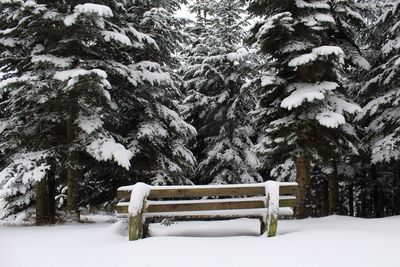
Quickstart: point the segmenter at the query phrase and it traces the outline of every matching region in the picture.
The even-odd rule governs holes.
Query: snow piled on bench
[[[136,183],[136,184],[132,186],[132,191],[130,200],[129,209],[128,210],[130,215],[134,216],[138,214],[142,211],[143,207],[144,199],[148,196],[150,192],[151,186],[148,185],[144,183]]]
[[[150,189],[156,190],[163,189],[169,189],[173,190],[178,189],[187,189],[189,188],[194,189],[221,188],[225,188],[229,187],[234,188],[257,187],[264,187],[266,183],[255,183],[251,184],[228,184],[220,185],[222,184],[202,185],[182,185],[160,186],[150,186]],[[136,185],[130,185],[128,186],[123,186],[118,188],[118,191],[131,191],[134,187]],[[281,186],[295,186],[298,184],[295,182],[279,182],[280,187]]]

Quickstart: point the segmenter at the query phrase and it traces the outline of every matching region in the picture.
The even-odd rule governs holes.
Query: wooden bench
[[[264,183],[254,184],[185,186],[151,186],[140,182],[131,186],[126,186],[118,188],[118,198],[117,211],[120,217],[129,217],[129,240],[135,240],[146,237],[149,223],[159,222],[164,219],[183,220],[199,220],[245,218],[258,218],[261,222],[261,233],[270,236],[276,236],[278,216],[292,216],[296,201],[297,183],[292,183],[268,181]]]

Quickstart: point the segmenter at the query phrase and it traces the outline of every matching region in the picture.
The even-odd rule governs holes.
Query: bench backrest
[[[151,186],[146,199],[146,208],[144,212],[150,213],[163,212],[174,212],[193,211],[216,210],[247,209],[257,209],[266,207],[266,203],[265,199],[266,195],[264,182],[259,184],[231,185],[213,185],[191,186]],[[296,199],[297,183],[279,183],[279,207],[294,207],[296,204]],[[117,207],[118,214],[128,214],[129,201],[132,191],[132,185],[118,188],[118,197],[120,201]]]

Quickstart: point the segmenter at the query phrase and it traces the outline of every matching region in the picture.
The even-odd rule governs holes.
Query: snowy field
[[[127,241],[121,221],[114,224],[106,223],[63,225],[48,227],[15,226],[11,227],[0,226],[0,267],[25,266],[29,267],[88,266],[98,267],[102,266],[165,267],[211,267],[261,266],[282,267],[357,267],[400,267],[400,216],[381,219],[366,219],[332,216],[327,218],[285,221],[280,221],[278,236],[271,238],[252,236],[214,237],[203,237],[208,234],[222,235],[236,232],[242,235],[246,234],[253,235],[257,234],[259,225],[258,221],[247,219],[234,220],[229,222],[176,223],[169,226],[152,224],[151,233],[158,236],[132,242]],[[179,233],[189,234],[193,237],[159,236]],[[207,232],[212,227],[213,233]]]

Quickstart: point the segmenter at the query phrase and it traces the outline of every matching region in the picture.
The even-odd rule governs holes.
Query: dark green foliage
[[[240,44],[244,34],[245,21],[240,15],[244,13],[243,6],[240,1],[230,0],[222,0],[208,4],[206,12],[209,18],[196,26],[197,29],[202,28],[193,38],[192,46],[186,51],[187,61],[183,71],[184,89],[187,93],[183,106],[187,121],[196,127],[198,133],[195,145],[194,152],[199,164],[195,176],[195,180],[200,183],[216,183],[220,184],[233,183],[247,183],[260,181],[260,177],[255,170],[258,164],[258,160],[251,151],[253,145],[251,137],[254,133],[247,117],[254,106],[255,101],[250,88],[245,87],[246,82],[254,72],[254,55]],[[196,9],[203,15],[204,4],[200,0],[191,9]]]
[[[260,52],[273,57],[264,67],[266,74],[253,82],[259,86],[260,107],[255,111],[259,132],[262,137],[259,147],[260,154],[270,158],[273,165],[279,164],[297,156],[302,155],[312,158],[315,162],[326,163],[331,159],[340,156],[357,153],[355,145],[357,137],[350,123],[351,114],[360,110],[358,106],[346,99],[344,85],[342,79],[347,57],[345,51],[349,45],[334,37],[344,36],[341,38],[351,44],[351,39],[346,39],[349,30],[343,31],[339,24],[341,15],[335,9],[332,2],[318,1],[251,1],[249,9],[254,15],[261,15],[266,19],[253,27],[249,41],[259,48]],[[290,167],[290,162],[286,162],[286,166]],[[357,52],[356,56],[361,57]]]

